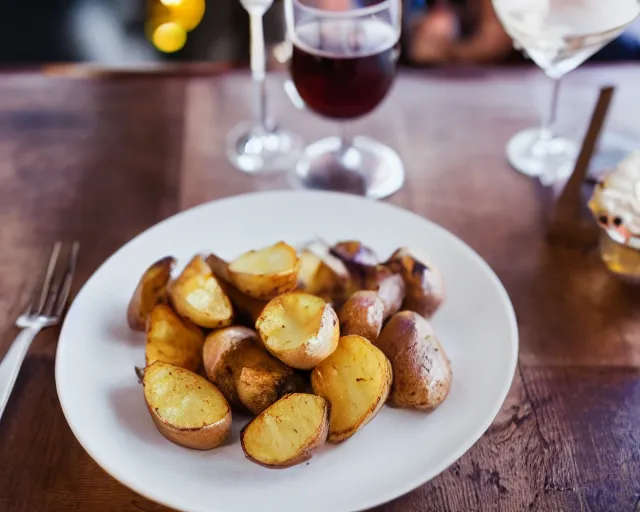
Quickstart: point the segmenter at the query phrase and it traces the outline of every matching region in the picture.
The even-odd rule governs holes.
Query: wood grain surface
[[[494,424],[470,452],[432,482],[377,510],[386,512],[549,511],[640,511],[640,290],[616,281],[605,271],[596,251],[577,251],[547,246],[544,237],[548,204],[538,185],[510,170],[504,158],[504,144],[516,130],[536,124],[550,86],[536,69],[402,72],[390,97],[377,112],[348,128],[377,138],[398,149],[407,167],[407,185],[389,201],[436,221],[468,242],[494,269],[511,295],[519,321],[521,347],[518,371],[509,396]],[[208,200],[255,190],[287,188],[286,176],[249,177],[234,170],[225,159],[224,138],[235,123],[250,116],[250,85],[247,74],[233,72],[214,76],[84,76],[72,78],[34,73],[0,74],[0,357],[17,334],[13,326],[34,281],[34,270],[55,239],[79,239],[82,247],[76,290],[114,250],[141,231],[173,213]],[[53,373],[57,330],[41,333],[30,351],[0,425],[0,512],[168,511],[123,487],[100,469],[79,446],[66,423],[57,400]],[[598,67],[579,70],[567,77],[561,99],[560,122],[563,131],[581,137],[600,85],[610,82],[619,87],[608,128],[638,135],[640,70],[636,67]],[[282,92],[282,75],[271,78],[271,97],[280,122],[311,140],[335,132],[336,126],[294,109]]]

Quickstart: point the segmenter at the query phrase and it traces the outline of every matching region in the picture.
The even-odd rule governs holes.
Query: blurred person
[[[411,64],[426,65],[485,64],[509,61],[523,61],[522,54],[514,49],[512,40],[504,30],[493,8],[491,0],[406,0],[405,5],[405,30],[404,45],[407,58]],[[638,36],[628,31],[602,50],[593,56],[591,60],[633,60],[640,59],[640,42]]]

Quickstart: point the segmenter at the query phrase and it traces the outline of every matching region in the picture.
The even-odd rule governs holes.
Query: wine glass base
[[[578,153],[578,148],[575,142],[563,137],[557,136],[545,141],[543,129],[533,128],[519,132],[508,141],[506,150],[509,163],[517,171],[530,177],[539,177],[544,176],[548,179],[559,180],[566,178],[570,175],[574,167]]]
[[[359,136],[354,138],[347,147],[343,147],[341,139],[337,136],[323,139],[309,145],[305,150],[295,169],[294,184],[305,188],[345,192],[377,199],[387,197],[401,188],[405,178],[404,166],[397,153],[385,145],[366,137]]]
[[[246,122],[238,125],[229,133],[227,141],[227,155],[232,164],[241,171],[252,174],[274,171],[283,171],[291,169],[302,153],[304,145],[302,138],[294,133],[277,128],[269,131],[258,125]]]

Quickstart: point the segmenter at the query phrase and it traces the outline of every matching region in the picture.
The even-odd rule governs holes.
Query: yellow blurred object
[[[172,53],[177,51],[184,47],[187,37],[187,33],[183,26],[174,22],[168,22],[160,25],[153,30],[152,40],[155,47],[159,50],[166,53]]]
[[[186,31],[190,31],[197,27],[204,15],[205,9],[205,0],[160,0],[159,3],[157,1],[153,2],[150,14],[151,22],[162,23],[169,22],[173,22],[182,26]]]
[[[205,0],[147,0],[147,17],[146,28],[147,36],[157,49],[166,53],[171,53],[179,50],[185,45],[188,32],[196,28],[203,18],[205,10]]]

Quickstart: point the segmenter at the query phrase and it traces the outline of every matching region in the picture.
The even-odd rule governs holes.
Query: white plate
[[[198,512],[230,512],[258,510],[285,512],[336,512],[366,509],[406,493],[437,475],[464,454],[483,434],[501,408],[514,374],[518,345],[516,320],[508,295],[491,269],[477,254],[450,233],[419,216],[385,204],[338,194],[299,192],[277,192],[239,196],[199,206],[160,223],[128,243],[104,263],[78,294],[64,322],[57,352],[56,381],[60,401],[68,423],[82,446],[109,474],[143,496],[179,510]],[[216,450],[201,452],[178,447],[158,434],[146,409],[133,368],[144,364],[144,335],[129,331],[125,318],[128,300],[143,270],[161,256],[173,254],[182,266],[196,252],[214,251],[226,258],[282,239],[294,245],[317,234],[330,241],[358,238],[385,257],[398,247],[406,244],[430,254],[443,271],[449,297],[434,319],[435,328],[451,360],[455,379],[448,399],[432,414],[386,408],[360,432],[342,445],[324,447],[307,463],[283,470],[268,470],[244,458],[239,442],[239,432],[247,418],[235,418],[230,441]]]

